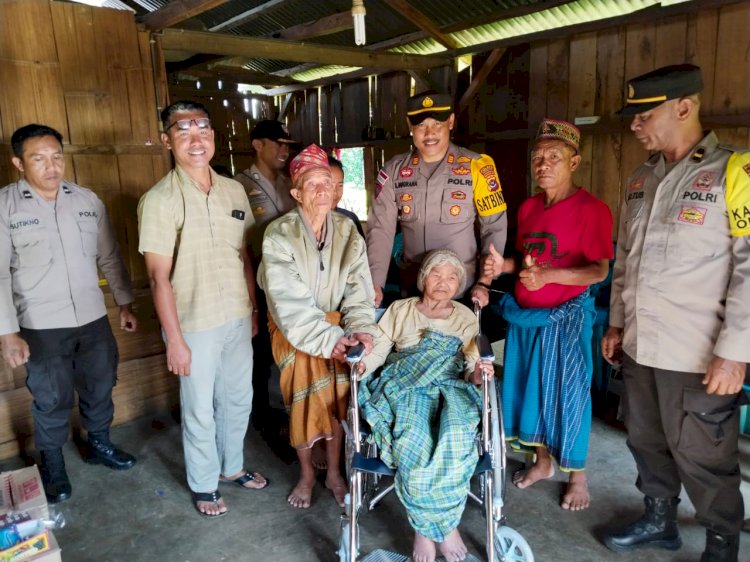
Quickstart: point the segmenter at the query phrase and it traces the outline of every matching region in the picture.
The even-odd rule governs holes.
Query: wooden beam
[[[326,85],[335,84],[349,80],[371,75],[381,74],[394,69],[388,68],[375,68],[371,67],[320,79],[288,86],[282,86],[275,88],[266,90],[265,94],[270,96],[275,95],[281,95]]]
[[[492,50],[482,66],[475,76],[473,76],[472,80],[468,87],[462,96],[458,104],[456,114],[461,114],[466,108],[470,99],[475,95],[479,88],[485,81],[491,72],[499,62],[507,49],[505,48],[497,48]]]
[[[272,35],[275,38],[298,41],[332,34],[353,28],[353,19],[350,11],[346,11],[321,18],[316,20],[290,27]]]
[[[210,28],[210,31],[218,31],[224,29],[237,27],[246,23],[262,15],[272,9],[289,0],[269,0],[264,3],[254,8],[245,11],[225,21]]]
[[[221,80],[247,84],[255,84],[267,86],[281,86],[295,84],[294,80],[288,78],[276,76],[260,72],[253,71],[239,67],[218,65],[211,65],[207,68],[203,67],[194,67],[177,74],[191,75],[197,78]]]
[[[432,55],[414,55],[394,53],[374,53],[355,48],[322,45],[313,43],[295,42],[263,38],[173,29],[165,29],[162,33],[162,49],[229,56],[239,56],[299,62],[313,62],[326,65],[333,63],[346,66],[367,67],[378,67],[390,69],[423,69],[448,64],[449,59]]]
[[[285,118],[294,96],[294,93],[288,93],[281,107],[279,114],[277,118],[278,121],[283,121]]]
[[[200,14],[225,3],[229,0],[173,0],[163,7],[144,16],[140,20],[148,30],[155,30],[170,27]]]
[[[436,23],[422,12],[409,4],[407,0],[385,0],[385,3],[398,13],[405,19],[411,22],[434,38],[437,41],[449,49],[455,49],[461,47],[456,41],[448,35],[442,32]]]

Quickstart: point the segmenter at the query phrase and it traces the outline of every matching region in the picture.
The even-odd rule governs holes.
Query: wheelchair
[[[356,365],[362,358],[363,350],[352,348],[347,356],[351,376],[350,397],[347,419],[343,424],[345,433],[345,458],[349,488],[341,521],[338,555],[341,562],[406,562],[410,557],[381,549],[375,550],[360,559],[359,518],[374,507],[396,487],[391,480],[396,472],[378,458],[377,445],[370,439],[366,422],[360,419],[358,403],[358,381]],[[533,553],[523,536],[508,525],[503,511],[505,496],[506,468],[506,445],[500,405],[494,379],[483,372],[482,397],[483,404],[479,431],[476,437],[479,459],[473,474],[469,498],[482,507],[486,522],[486,556],[488,562],[534,562]],[[487,337],[480,333],[476,338],[481,359],[492,361],[495,357]],[[469,553],[466,562],[478,560]],[[474,307],[479,321],[480,308]]]

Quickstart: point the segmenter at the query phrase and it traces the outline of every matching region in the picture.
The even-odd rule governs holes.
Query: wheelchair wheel
[[[495,530],[495,554],[497,562],[534,562],[533,554],[530,547],[522,535],[513,529],[507,526],[501,525]]]

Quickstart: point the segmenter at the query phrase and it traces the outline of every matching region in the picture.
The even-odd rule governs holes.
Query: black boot
[[[706,547],[699,562],[738,562],[739,538],[739,534],[723,534],[709,530],[706,530]]]
[[[604,536],[603,542],[612,551],[625,551],[648,546],[658,547],[670,550],[678,550],[682,545],[677,526],[676,517],[679,498],[653,498],[644,496],[645,512],[640,519],[624,527],[610,532]]]
[[[72,492],[72,488],[65,467],[64,457],[61,449],[54,449],[40,451],[41,459],[40,471],[47,499],[49,503],[58,503],[70,499]]]
[[[108,430],[101,432],[93,432],[88,434],[88,443],[85,461],[91,464],[103,464],[109,468],[116,470],[126,470],[131,468],[135,465],[136,461],[135,457],[117,448],[110,442]]]

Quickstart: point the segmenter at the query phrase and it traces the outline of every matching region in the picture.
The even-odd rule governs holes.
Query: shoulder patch
[[[736,152],[730,156],[727,163],[726,176],[726,190],[725,195],[731,235],[735,237],[750,235],[750,152]]]
[[[507,205],[504,199],[494,163],[491,157],[483,155],[471,162],[471,170],[474,189],[473,198],[477,211],[480,216],[490,216],[503,212],[507,209]]]

